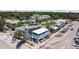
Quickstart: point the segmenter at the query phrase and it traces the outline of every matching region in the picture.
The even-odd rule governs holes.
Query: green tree
[[[10,27],[12,30],[15,30],[16,26],[15,24],[11,24]]]
[[[27,38],[27,33],[26,32],[22,30],[19,30],[15,32],[13,37],[19,39],[22,37],[25,38]]]
[[[16,27],[20,27],[24,25],[24,23],[20,22],[16,24]]]
[[[4,31],[3,30],[5,24],[5,20],[4,19],[0,19],[0,31]]]
[[[31,21],[27,22],[26,23],[26,24],[31,25],[33,25],[33,22]]]

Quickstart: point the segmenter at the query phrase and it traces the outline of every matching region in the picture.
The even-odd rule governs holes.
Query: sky
[[[63,11],[67,12],[70,11],[75,12],[79,12],[79,0],[0,0],[0,11],[10,11],[8,10],[12,11],[15,10],[24,11],[22,10],[27,11],[58,11],[62,12]]]

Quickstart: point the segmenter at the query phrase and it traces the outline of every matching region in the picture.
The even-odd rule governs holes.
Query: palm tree
[[[20,40],[22,38],[27,39],[27,33],[26,32],[22,30],[19,30],[15,32],[13,38],[19,39]]]

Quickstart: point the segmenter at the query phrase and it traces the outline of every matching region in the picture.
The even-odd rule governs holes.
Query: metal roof
[[[49,30],[45,28],[40,28],[31,32],[34,32],[32,33],[40,34],[45,32]]]

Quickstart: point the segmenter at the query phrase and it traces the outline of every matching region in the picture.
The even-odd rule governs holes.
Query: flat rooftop
[[[40,28],[36,30],[31,31],[34,33],[39,34],[40,34],[45,32],[49,30],[45,28]]]

